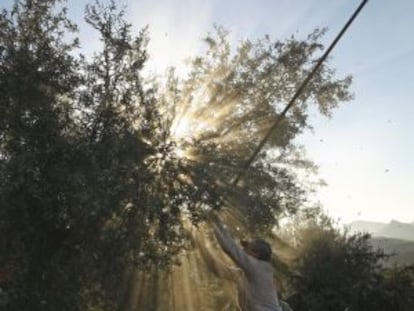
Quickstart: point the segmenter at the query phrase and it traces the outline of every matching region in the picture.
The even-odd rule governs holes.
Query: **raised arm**
[[[236,281],[239,276],[240,270],[238,267],[237,269],[229,267],[228,265],[219,260],[213,255],[205,244],[205,241],[201,241],[200,237],[195,237],[195,241],[202,257],[206,263],[208,268],[217,276],[231,281]]]
[[[220,219],[215,214],[212,218],[213,225],[213,229],[216,237],[221,247],[238,266],[243,269],[246,273],[250,272],[252,265],[251,259],[248,254],[243,251],[240,247],[238,247],[228,231],[224,226]]]

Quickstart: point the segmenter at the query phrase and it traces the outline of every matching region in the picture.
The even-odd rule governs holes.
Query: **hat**
[[[270,245],[265,240],[261,239],[255,239],[257,240],[247,241],[241,241],[242,246],[249,249],[254,252],[258,254],[258,259],[266,261],[270,261],[271,256],[272,252]]]

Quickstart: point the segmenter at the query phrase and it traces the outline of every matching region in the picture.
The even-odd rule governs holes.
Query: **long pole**
[[[252,154],[246,162],[243,167],[243,172],[239,173],[233,181],[232,184],[237,185],[240,179],[244,173],[248,170],[255,159],[257,155],[261,150],[273,132],[277,127],[281,121],[303,91],[307,85],[338,42],[349,27],[368,1],[369,0],[363,0],[362,2],[339,33],[325,52],[319,60],[313,69],[310,73],[302,83],[293,96],[285,108],[280,115],[278,115],[275,121],[266,134],[255,149]]]

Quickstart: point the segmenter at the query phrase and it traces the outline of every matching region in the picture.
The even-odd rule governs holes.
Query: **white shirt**
[[[240,308],[244,311],[282,311],[277,295],[276,288],[274,282],[274,270],[270,263],[255,258],[249,255],[243,250],[239,248],[221,222],[216,221],[213,226],[216,238],[222,248],[239,267],[243,270],[245,277],[245,283],[241,287],[246,290],[239,291],[239,300]]]

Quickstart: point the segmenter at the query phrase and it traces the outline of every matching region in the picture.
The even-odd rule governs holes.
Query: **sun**
[[[176,141],[181,139],[190,138],[192,138],[191,137],[193,133],[192,126],[193,128],[190,118],[183,116],[181,118],[177,119],[174,121],[172,126],[171,127],[171,134],[172,138]]]

